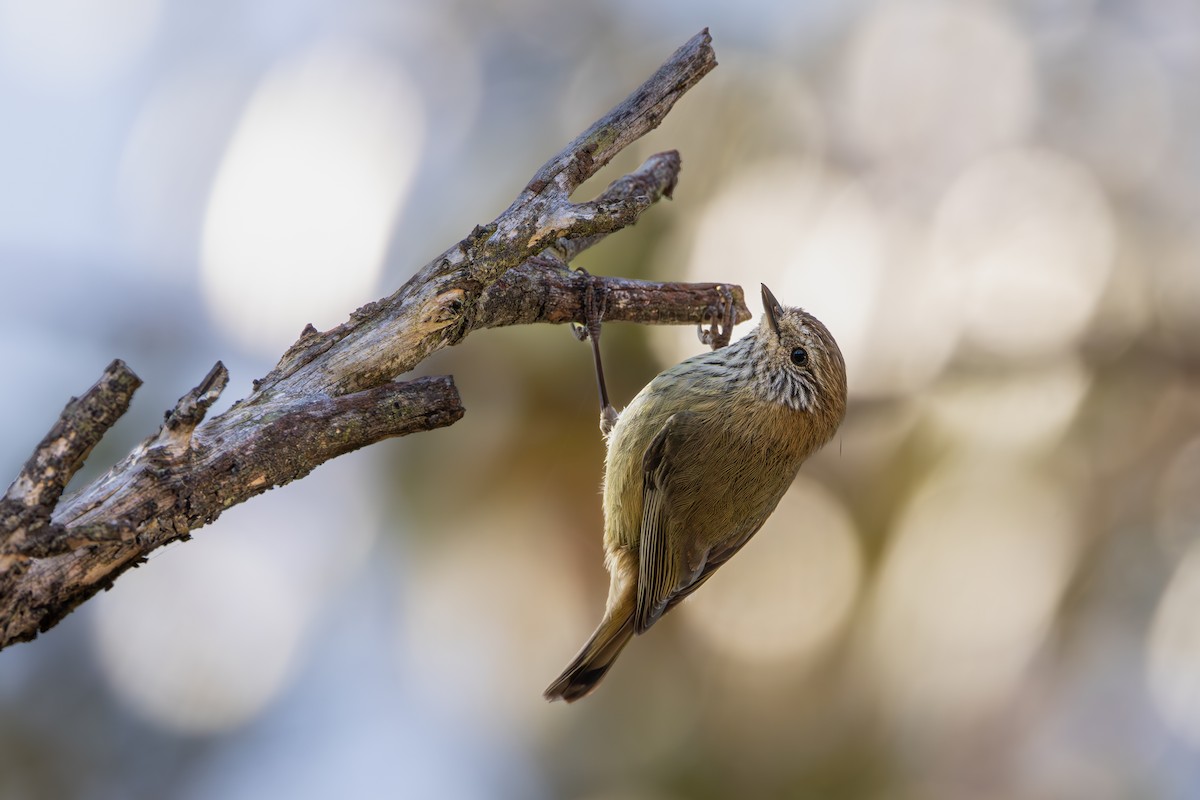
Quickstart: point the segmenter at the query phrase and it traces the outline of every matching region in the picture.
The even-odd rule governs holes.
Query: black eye
[[[798,347],[793,350],[790,357],[793,364],[797,366],[805,366],[808,362],[808,353],[804,348]]]

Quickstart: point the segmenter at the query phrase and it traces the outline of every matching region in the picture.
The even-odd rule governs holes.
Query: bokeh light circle
[[[425,113],[418,93],[398,64],[371,56],[348,45],[329,43],[277,65],[256,90],[232,138],[217,175],[207,209],[202,245],[202,278],[208,307],[220,326],[251,351],[273,356],[293,341],[307,322],[326,329],[345,318],[347,310],[373,299],[372,291],[381,271],[394,219],[405,197],[421,153]]]
[[[1000,706],[1015,690],[1022,673],[1045,636],[1074,567],[1077,549],[1077,515],[1066,488],[1042,476],[1034,477],[1020,460],[990,459],[948,463],[923,483],[898,519],[873,598],[867,634],[869,661],[888,709],[900,722],[924,727],[969,721]]]
[[[557,522],[529,507],[492,503],[456,518],[451,529],[440,531],[437,541],[411,551],[412,571],[406,576],[401,614],[404,622],[397,641],[401,660],[428,689],[431,701],[507,725],[534,725],[545,704],[529,705],[573,655],[593,628],[603,607],[587,608],[568,570],[562,567],[570,560]]]
[[[994,147],[1018,141],[1031,127],[1036,109],[1037,83],[1030,47],[1012,22],[995,6],[946,0],[890,0],[880,3],[857,30],[847,56],[845,91],[846,120],[851,139],[864,153],[881,160],[919,160],[928,168],[932,161],[951,167]]]
[[[247,89],[240,71],[215,57],[160,77],[144,100],[123,144],[115,189],[115,200],[121,222],[123,237],[133,256],[115,265],[142,280],[174,279],[191,289],[196,279],[197,254],[214,174],[220,164],[231,133],[241,113]]]
[[[942,382],[923,398],[938,432],[951,441],[1000,449],[1018,453],[1052,445],[1060,439],[1076,416],[1091,384],[1091,375],[1077,358],[1065,358],[1007,373],[990,371],[985,374],[957,375]]]
[[[1035,357],[1067,349],[1079,340],[1104,289],[1112,266],[1116,236],[1111,213],[1102,189],[1090,173],[1071,159],[1047,150],[1025,149],[999,152],[981,159],[964,172],[943,198],[936,215],[933,232],[933,257],[958,272],[965,332],[972,343],[986,351],[1013,358]]]
[[[690,629],[718,654],[740,661],[786,662],[796,670],[814,662],[841,631],[853,610],[862,580],[862,558],[855,525],[840,500],[821,484],[800,476],[758,534],[687,602],[681,612]]]
[[[166,552],[139,569],[124,575],[114,589],[94,601],[93,631],[99,662],[114,691],[139,715],[171,731],[206,734],[235,728],[253,718],[281,691],[290,673],[306,622],[308,604],[269,553],[240,545],[229,537],[213,536]]]

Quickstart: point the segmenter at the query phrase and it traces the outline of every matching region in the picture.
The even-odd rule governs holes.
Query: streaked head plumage
[[[846,378],[845,363],[839,347],[826,326],[818,319],[801,308],[782,306],[764,283],[762,287],[764,314],[754,334],[756,355],[753,359],[757,379],[764,386],[769,399],[800,411],[820,410],[840,415],[845,412]]]

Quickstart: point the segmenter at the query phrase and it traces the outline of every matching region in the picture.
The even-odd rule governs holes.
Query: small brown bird
[[[845,416],[847,387],[844,360],[832,335],[818,319],[798,308],[783,308],[764,284],[762,292],[765,317],[753,331],[732,345],[687,359],[653,379],[621,413],[608,439],[604,492],[606,566],[611,579],[605,615],[585,646],[545,692],[546,699],[578,700],[594,689],[634,634],[644,633],[665,613],[698,588],[757,532],[790,486],[804,460],[829,441]]]

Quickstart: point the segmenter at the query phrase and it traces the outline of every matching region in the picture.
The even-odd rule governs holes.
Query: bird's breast
[[[610,548],[638,546],[642,511],[645,452],[674,412],[689,410],[689,421],[672,444],[668,501],[675,528],[693,531],[700,539],[718,541],[747,527],[758,528],[790,484],[803,460],[813,448],[806,441],[806,431],[810,424],[805,415],[781,405],[758,400],[746,392],[730,392],[725,395],[696,397],[682,408],[672,403],[670,393],[647,392],[636,399],[623,413],[609,441],[605,481],[606,546]]]

